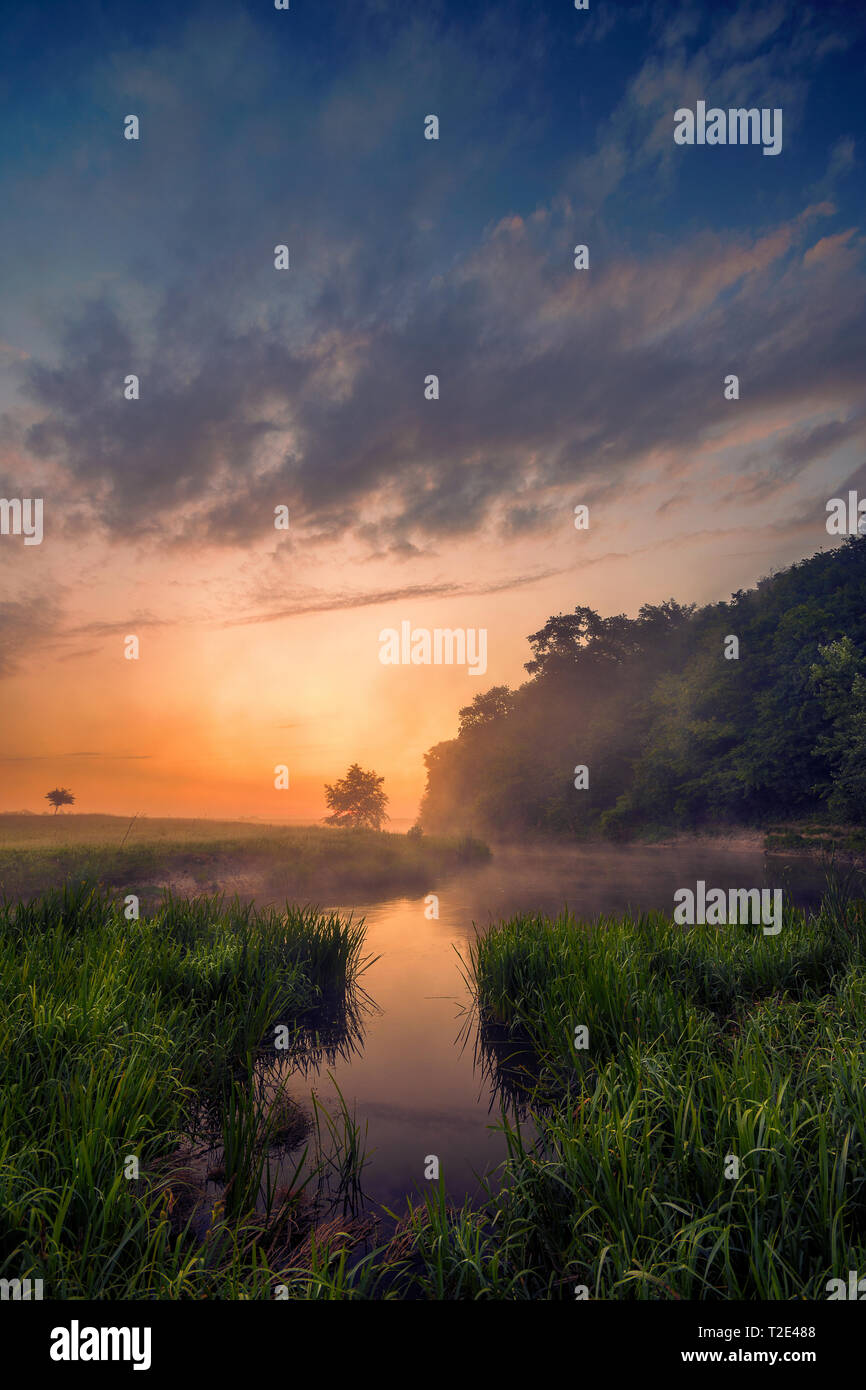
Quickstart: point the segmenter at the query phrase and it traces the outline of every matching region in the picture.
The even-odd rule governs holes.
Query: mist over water
[[[425,890],[439,897],[439,920],[425,918],[425,893],[414,897],[320,904],[366,920],[366,955],[378,957],[360,980],[370,1000],[358,1049],[349,1059],[306,1069],[287,1067],[286,1080],[292,1097],[309,1106],[311,1087],[329,1107],[336,1101],[329,1070],[366,1133],[369,1161],[362,1182],[369,1201],[404,1211],[406,1195],[423,1193],[425,1158],[436,1154],[452,1201],[479,1195],[479,1177],[505,1158],[504,1136],[494,1128],[501,1118],[501,1100],[478,1062],[471,995],[461,974],[460,961],[475,930],[484,931],[518,913],[555,914],[567,908],[581,919],[653,908],[672,912],[674,891],[703,879],[708,887],[783,888],[800,906],[818,905],[824,882],[823,869],[813,861],[765,854],[745,841],[725,843],[693,842],[664,846],[496,846],[491,862],[453,874]]]

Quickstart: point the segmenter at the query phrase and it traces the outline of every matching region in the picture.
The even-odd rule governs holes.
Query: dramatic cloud
[[[833,204],[804,211],[794,180],[744,149],[716,151],[714,171],[759,189],[768,179],[787,216],[712,232],[693,227],[702,191],[714,178],[671,140],[673,109],[711,91],[718,100],[785,102],[789,141],[811,81],[829,56],[843,47],[834,6],[821,14],[777,4],[698,22],[688,8],[671,11],[613,109],[573,135],[573,157],[548,159],[546,195],[538,201],[527,138],[557,126],[540,74],[558,75],[558,34],[549,18],[528,19],[519,39],[505,13],[456,29],[433,14],[407,19],[390,4],[375,8],[354,49],[334,64],[306,61],[287,81],[270,27],[240,12],[212,30],[193,14],[172,44],[99,53],[78,83],[82,96],[142,111],[142,140],[126,143],[87,107],[72,142],[98,142],[102,160],[87,160],[106,274],[91,270],[68,305],[54,352],[5,349],[29,409],[18,435],[35,458],[62,463],[73,500],[116,539],[240,546],[265,534],[276,504],[288,504],[300,530],[327,543],[353,534],[373,550],[409,556],[445,538],[471,535],[492,520],[506,536],[546,525],[545,490],[598,475],[622,480],[656,450],[691,451],[724,422],[723,375],[734,369],[743,381],[740,415],[768,402],[797,416],[799,401],[854,411],[864,368],[862,240],[850,226],[806,244],[811,223]],[[672,205],[665,245],[615,244],[601,215],[606,199],[640,190],[662,173]],[[516,170],[508,216],[485,222],[478,206],[502,206],[496,179],[509,159]],[[65,162],[47,170],[37,207],[50,187],[82,211]],[[827,170],[842,177],[853,164],[853,141],[838,137]],[[574,271],[570,250],[578,239],[591,243],[591,269]],[[422,140],[423,116],[441,109],[441,139]],[[290,245],[291,270],[273,269],[273,246]],[[141,400],[122,398],[127,373],[141,378]],[[424,380],[439,376],[441,399],[423,400]]]
[[[0,677],[11,675],[27,662],[50,654],[62,617],[59,606],[51,597],[33,597],[0,600]]]
[[[150,352],[135,345],[108,302],[89,303],[65,330],[60,365],[26,364],[28,394],[46,413],[26,434],[33,452],[60,457],[98,515],[117,535],[191,536],[238,544],[265,533],[278,503],[287,503],[302,525],[329,533],[355,532],[371,545],[396,545],[472,533],[501,505],[528,526],[530,512],[510,510],[531,469],[535,508],[544,489],[602,472],[621,478],[658,449],[689,451],[732,418],[722,393],[724,375],[735,368],[742,383],[740,418],[759,406],[789,410],[800,438],[799,407],[807,399],[817,411],[831,403],[858,420],[866,351],[859,328],[866,306],[864,279],[850,264],[851,230],[807,244],[820,209],[753,237],[699,233],[669,253],[594,262],[587,273],[552,263],[550,249],[517,219],[493,228],[482,245],[433,285],[421,285],[401,319],[369,317],[363,333],[342,333],[322,312],[312,313],[294,347],[284,318],[240,333],[210,305],[162,304]],[[143,399],[125,402],[121,387],[126,365],[138,368]],[[440,379],[441,400],[423,401],[424,377],[434,370]],[[799,455],[779,441],[780,455],[793,468]]]

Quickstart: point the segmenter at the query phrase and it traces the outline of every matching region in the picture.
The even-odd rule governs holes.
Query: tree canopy
[[[389,799],[382,789],[384,778],[371,771],[362,770],[355,762],[349,768],[345,777],[332,785],[326,783],[325,790],[326,801],[332,812],[326,819],[326,823],[346,827],[380,829],[387,818],[385,808]]]
[[[47,793],[45,798],[54,805],[55,811],[55,815],[61,806],[74,804],[75,800],[75,796],[68,789],[59,787]]]
[[[622,614],[604,617],[584,605],[552,617],[529,640],[528,680],[516,690],[496,685],[459,711],[458,737],[435,746],[425,756],[428,777],[420,818],[426,828],[512,833],[528,830],[625,833],[642,826],[695,828],[720,822],[749,823],[816,813],[866,821],[866,539],[856,537],[733,594],[730,600],[701,607],[669,601],[643,605],[634,619]],[[574,772],[579,764],[589,768],[589,788],[576,790]]]

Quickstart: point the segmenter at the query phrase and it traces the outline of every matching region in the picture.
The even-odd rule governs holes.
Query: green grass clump
[[[590,928],[572,918],[518,918],[475,941],[469,963],[482,1012],[533,1048],[541,1062],[533,1143],[505,1122],[510,1151],[503,1188],[495,1198],[496,1238],[486,1249],[497,1256],[500,1283],[529,1297],[572,1297],[577,1283],[603,1298],[824,1299],[826,1280],[866,1266],[866,917],[863,904],[830,897],[814,915],[787,908],[779,936],[765,936],[759,926],[680,927],[661,914],[601,920]],[[589,1027],[589,1049],[575,1050],[573,1029],[580,1023]],[[739,1178],[724,1176],[729,1154],[740,1159]]]
[[[256,1081],[258,1063],[270,1053],[275,1022],[288,1022],[294,1038],[305,1038],[321,1008],[349,998],[362,965],[363,926],[307,910],[261,911],[216,897],[183,902],[168,897],[154,915],[127,921],[123,906],[85,883],[0,909],[0,1277],[43,1278],[46,1298],[237,1297],[269,1289],[275,1276],[270,1259],[281,1247],[270,1192],[264,1217],[255,1210],[266,1173],[267,1110],[280,1115]],[[204,1243],[184,1219],[183,1178],[176,1159],[204,1107],[214,1110],[229,1181],[219,1220]],[[140,1179],[126,1177],[123,1160],[131,1154],[139,1159]]]

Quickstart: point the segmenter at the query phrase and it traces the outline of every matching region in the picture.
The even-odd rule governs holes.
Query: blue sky
[[[448,287],[502,219],[546,214],[530,231],[535,270],[547,285],[567,268],[570,243],[586,241],[599,268],[625,255],[643,263],[701,236],[754,235],[797,217],[808,204],[834,204],[820,224],[825,237],[862,223],[863,22],[856,5],[593,5],[588,13],[553,5],[296,5],[284,13],[260,5],[65,5],[7,14],[3,22],[3,158],[4,344],[29,355],[30,369],[4,372],[2,403],[33,391],[36,363],[57,364],[76,328],[89,335],[87,312],[97,301],[119,314],[133,347],[149,353],[159,332],[171,333],[172,351],[196,361],[200,337],[243,332],[264,314],[284,339],[370,324],[393,328],[422,301],[415,335],[437,327],[430,288],[440,275]],[[752,148],[676,149],[671,140],[672,108],[700,97],[716,103],[783,107],[785,140],[782,157],[768,161]],[[296,273],[289,290],[275,284],[266,252],[277,240],[290,244]],[[138,145],[119,139],[121,117],[134,109],[144,130]],[[441,140],[419,144],[420,122],[428,111],[440,113]],[[50,401],[36,389],[35,409]]]

